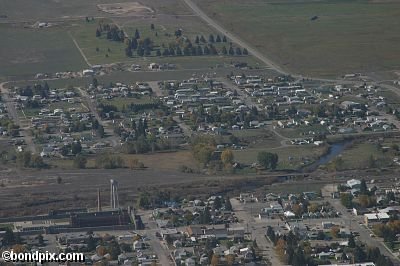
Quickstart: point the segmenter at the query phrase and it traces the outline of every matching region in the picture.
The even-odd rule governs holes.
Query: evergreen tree
[[[203,51],[205,55],[209,55],[210,54],[210,50],[207,45],[206,47],[205,45],[204,50],[205,51]]]
[[[200,40],[200,42],[205,43],[206,43],[206,41],[203,35],[201,35]]]
[[[138,56],[144,56],[144,51],[143,47],[139,46],[138,45],[137,52]]]
[[[199,41],[199,36],[196,36],[195,41],[196,44],[199,44],[200,40]]]
[[[155,28],[154,24],[152,23],[150,27],[152,31],[153,30],[155,29]]]
[[[248,51],[245,47],[243,50],[243,55],[248,55]]]
[[[237,47],[236,50],[236,55],[242,55],[242,52],[240,47]]]
[[[201,56],[202,54],[203,56],[203,48],[202,50],[201,46],[197,46],[197,49],[196,54]]]
[[[227,42],[227,39],[225,35],[224,34],[222,41],[223,42]]]
[[[134,38],[136,39],[140,39],[140,34],[137,28],[135,31]]]
[[[227,55],[227,50],[225,46],[223,46],[221,52],[223,55]]]
[[[351,233],[348,239],[348,247],[351,248],[355,248],[356,245],[355,240],[353,233]]]
[[[217,35],[216,39],[216,43],[217,41],[218,43],[222,41],[220,35]]]
[[[125,53],[127,57],[132,57],[133,56],[132,49],[129,47],[128,46],[125,50]]]
[[[177,55],[180,56],[183,54],[181,49],[178,45],[176,52]]]
[[[211,34],[209,36],[209,41],[210,43],[214,43],[215,41],[214,36],[215,35]]]
[[[131,41],[131,47],[134,51],[135,50],[138,48],[138,42],[136,38],[132,38]]]
[[[218,54],[217,50],[214,45],[210,45],[209,48],[210,46],[210,54],[213,55],[217,55]]]
[[[187,47],[185,47],[183,51],[183,53],[185,56],[189,56],[191,53],[189,48]]]
[[[156,53],[157,56],[161,56],[161,54],[160,50],[157,50]]]
[[[96,37],[100,37],[101,36],[101,32],[98,28],[96,31]]]
[[[169,56],[169,50],[166,48],[165,48],[162,54],[164,56]]]
[[[232,46],[230,46],[229,51],[229,55],[234,55],[234,50]]]
[[[169,54],[172,56],[175,56],[175,50],[172,46],[169,50]]]

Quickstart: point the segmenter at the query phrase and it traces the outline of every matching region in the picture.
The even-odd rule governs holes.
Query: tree
[[[205,55],[209,55],[210,54],[210,50],[207,45],[206,47],[205,45],[204,49],[204,53]]]
[[[195,41],[196,44],[199,44],[200,40],[199,41],[199,36],[196,36]]]
[[[200,38],[200,42],[205,43],[206,41],[203,35],[201,35]]]
[[[243,55],[248,55],[248,51],[245,47],[243,50]]]
[[[44,244],[44,239],[42,234],[39,234],[37,238],[38,240],[38,244],[41,246],[45,245]]]
[[[131,48],[134,50],[137,49],[138,45],[138,42],[136,38],[132,38],[131,41],[130,46],[131,44]]]
[[[220,197],[218,196],[217,196],[214,202],[213,206],[215,210],[219,210],[222,206],[222,202]]]
[[[97,129],[97,135],[101,138],[103,138],[105,135],[104,127],[101,125],[99,125]]]
[[[93,78],[92,80],[92,84],[96,89],[98,85],[98,80],[95,78]]]
[[[78,154],[82,151],[82,147],[80,142],[78,140],[77,142],[73,142],[71,146],[71,153],[74,155]]]
[[[224,165],[232,164],[234,160],[234,155],[232,151],[233,150],[228,149],[226,150],[224,150],[221,155],[221,160]]]
[[[340,198],[342,205],[346,207],[347,208],[352,208],[353,205],[352,200],[353,198],[351,194],[349,193],[341,193],[340,196]]]
[[[126,49],[125,47],[125,55],[128,57],[132,57],[133,55],[131,47],[127,47]]]
[[[178,45],[176,52],[176,53],[178,56],[182,56],[182,51],[180,47]]]
[[[276,169],[278,161],[278,155],[274,153],[271,153],[263,151],[258,153],[257,159],[260,165],[261,165],[266,169],[272,169],[272,170]]]
[[[196,54],[199,55],[203,55],[203,50],[200,45],[198,46],[197,47]]]
[[[340,230],[339,226],[333,226],[331,229],[331,234],[334,238],[338,238]]]
[[[101,31],[98,29],[96,29],[96,37],[100,37],[101,35]]]
[[[229,198],[226,198],[225,201],[225,209],[228,211],[232,211],[233,209]]]
[[[227,55],[228,52],[225,46],[223,46],[221,52],[223,55]]]
[[[211,266],[218,266],[220,262],[219,256],[214,254],[212,257],[211,262]]]
[[[154,24],[152,23],[150,26],[151,30],[154,30],[155,28]]]
[[[140,39],[140,34],[137,28],[135,31],[134,38],[136,39]]]
[[[220,35],[217,35],[216,39],[216,43],[217,41],[218,43],[222,41]]]
[[[350,233],[350,235],[348,239],[348,247],[351,248],[355,248],[356,246],[355,239],[353,233]]]
[[[370,194],[367,192],[369,192],[367,187],[365,179],[363,179],[361,180],[360,189],[360,194],[362,195],[366,195]]]
[[[86,157],[80,154],[78,154],[74,159],[73,163],[75,167],[79,169],[83,169],[87,167],[86,166],[87,161]]]
[[[236,50],[236,55],[242,55],[242,52],[240,47],[237,47]]]
[[[234,55],[235,54],[234,51],[233,47],[231,45],[228,52],[230,56],[231,55]]]
[[[227,39],[225,35],[224,34],[222,41],[223,42],[227,42]]]
[[[214,43],[215,41],[214,36],[215,35],[211,34],[209,36],[209,41],[210,43]]]
[[[161,51],[159,50],[156,51],[156,56],[161,56]]]
[[[12,245],[16,243],[15,238],[15,236],[13,232],[10,228],[7,227],[5,230],[5,232],[3,238],[3,244],[6,246]]]

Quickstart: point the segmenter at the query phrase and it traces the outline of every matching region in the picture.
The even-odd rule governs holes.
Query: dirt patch
[[[100,10],[107,13],[115,15],[119,15],[133,13],[154,13],[154,11],[149,7],[143,5],[137,2],[129,2],[127,3],[121,3],[105,4],[101,4],[97,5]]]

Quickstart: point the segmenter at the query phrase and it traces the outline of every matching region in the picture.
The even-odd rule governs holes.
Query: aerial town
[[[375,266],[400,265],[400,53],[397,35],[400,4],[396,1],[321,1],[223,0],[172,0],[120,1],[0,0],[0,193],[0,265],[158,265],[162,266],[231,265],[310,266],[314,265]],[[84,261],[14,261],[3,255],[11,251],[17,254],[51,253],[56,255],[78,253],[84,255]]]

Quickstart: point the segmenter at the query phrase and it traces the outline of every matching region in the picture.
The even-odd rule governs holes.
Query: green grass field
[[[319,76],[336,76],[351,72],[363,72],[383,70],[392,70],[400,67],[400,36],[395,34],[400,26],[400,1],[379,1],[357,0],[344,1],[338,0],[329,1],[325,0],[313,1],[308,0],[298,1],[286,1],[258,0],[246,1],[234,0],[230,1],[202,0],[196,0],[196,3],[214,19],[264,53],[273,60],[291,72]],[[317,20],[311,21],[312,16],[318,16]]]
[[[102,64],[120,62],[131,64],[138,64],[146,67],[151,62],[176,64],[178,68],[186,69],[208,68],[220,66],[234,62],[247,62],[250,66],[257,67],[260,63],[251,56],[204,56],[175,56],[159,57],[155,55],[158,48],[161,52],[165,49],[162,46],[168,47],[170,43],[176,43],[175,30],[182,29],[184,36],[189,37],[194,46],[198,46],[194,42],[196,36],[204,36],[207,41],[210,34],[212,34],[216,37],[216,33],[208,26],[200,21],[191,17],[177,17],[179,18],[159,19],[144,19],[124,18],[114,19],[115,23],[109,20],[97,20],[88,22],[75,23],[69,32],[76,41],[91,64]],[[129,58],[125,54],[126,43],[107,40],[104,32],[101,37],[96,37],[95,33],[100,22],[119,25],[130,38],[134,35],[135,29],[139,30],[141,39],[150,38],[154,44],[154,49],[150,56],[142,57],[138,56],[136,51],[133,51],[133,57]],[[213,43],[219,52],[224,45],[228,49],[229,43],[222,43]],[[153,22],[155,29],[151,31],[150,26]]]
[[[85,63],[79,52],[76,48],[72,40],[63,27],[58,27],[43,29],[33,29],[0,25],[0,33],[2,40],[0,47],[0,75],[5,76],[17,76],[32,75],[38,73],[65,71],[69,70],[72,71],[80,70],[85,67]]]
[[[304,162],[310,163],[318,159],[324,152],[324,148],[315,146],[308,145],[306,146],[291,146],[273,149],[263,148],[254,148],[234,151],[235,160],[244,163],[250,164],[257,161],[257,157],[258,153],[262,151],[266,151],[270,152],[277,153],[279,158],[278,169],[296,169],[304,165]],[[288,158],[291,157],[291,160]]]

